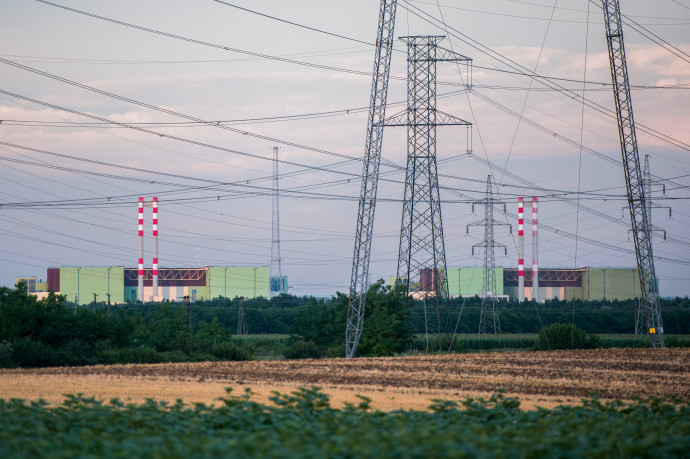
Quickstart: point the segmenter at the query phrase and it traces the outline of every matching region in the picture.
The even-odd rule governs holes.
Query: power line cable
[[[231,3],[219,0],[212,0],[212,1],[234,8],[250,13],[298,27],[323,34],[371,46],[375,45],[368,42],[323,30],[283,19],[236,5]]]

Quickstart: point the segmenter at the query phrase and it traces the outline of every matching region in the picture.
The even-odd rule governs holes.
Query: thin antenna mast
[[[282,261],[280,249],[279,187],[278,162],[278,157],[279,147],[273,147],[273,148],[272,209],[272,238],[270,268],[270,297],[276,296],[285,292],[286,288],[282,273]]]

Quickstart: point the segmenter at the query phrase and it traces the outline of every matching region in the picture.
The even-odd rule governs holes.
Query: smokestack
[[[144,300],[144,288],[143,251],[143,208],[144,206],[143,197],[139,197],[138,200],[138,298],[142,303]]]
[[[532,234],[533,250],[532,273],[533,298],[535,302],[539,302],[539,290],[538,267],[538,234],[537,230],[538,226],[537,209],[537,197],[532,197]]]
[[[518,299],[520,302],[524,302],[524,201],[523,197],[519,197],[518,200]]]
[[[153,230],[152,237],[152,252],[153,258],[152,263],[152,294],[154,298],[158,296],[158,253],[157,247],[158,231],[158,198],[153,196],[152,209],[153,214],[152,221]]]

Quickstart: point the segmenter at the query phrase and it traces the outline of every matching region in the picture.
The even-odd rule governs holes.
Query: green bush
[[[115,364],[123,362],[122,356],[121,355],[120,350],[116,349],[102,349],[98,354],[98,363],[103,364],[109,365],[110,364]]]
[[[671,348],[686,348],[690,347],[690,339],[674,336],[670,336],[664,339],[664,343],[666,347]],[[649,342],[649,340],[646,341]]]
[[[229,360],[233,361],[250,360],[253,358],[250,345],[243,345],[232,342],[224,341],[217,344],[212,350],[212,354],[222,360]]]
[[[12,344],[6,340],[2,340],[0,343],[0,368],[10,368],[14,366],[12,359],[12,350],[13,352]]]
[[[590,349],[599,347],[599,339],[594,335],[589,335],[586,331],[579,329],[573,324],[556,323],[543,328],[539,333],[533,348],[535,350],[554,350],[577,349]]]
[[[24,337],[14,342],[13,345],[12,359],[21,367],[49,367],[59,365],[58,356],[56,350],[48,346],[41,342],[34,341],[28,337]]]
[[[305,341],[304,339],[300,339],[293,342],[285,351],[284,357],[287,359],[302,359],[317,358],[321,357],[321,353],[318,347],[315,342],[309,341]]]
[[[141,346],[133,348],[120,349],[121,359],[121,363],[158,363],[162,360],[156,349],[150,346]]]

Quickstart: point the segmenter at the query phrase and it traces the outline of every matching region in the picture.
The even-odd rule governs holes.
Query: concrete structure
[[[539,269],[538,299],[541,301],[555,298],[567,300],[573,299],[590,300],[615,299],[622,300],[640,298],[639,276],[636,268],[592,268],[586,267],[577,269],[543,268]],[[504,289],[511,298],[517,298],[518,278],[517,270],[506,268],[504,272]],[[525,299],[531,300],[535,297],[532,282],[532,275],[531,271],[525,271]]]
[[[554,299],[568,300],[573,299],[588,300],[626,300],[640,297],[639,277],[635,268],[593,268],[586,267],[577,269],[554,268],[539,268],[538,301]],[[483,267],[448,267],[447,274],[449,293],[451,297],[482,295],[483,283]],[[519,300],[520,269],[495,267],[496,280],[496,296],[504,296],[512,300]],[[532,282],[533,271],[524,269],[524,298],[529,301],[535,298]],[[391,286],[397,281],[394,277],[390,279]]]
[[[15,286],[21,282],[25,284],[27,288],[27,293],[33,293],[37,292],[37,286],[38,280],[36,276],[22,276],[16,278]]]
[[[482,295],[483,283],[484,267],[449,267],[447,270],[448,277],[449,291],[451,297]],[[495,295],[500,296],[504,295],[503,271],[503,267],[496,267],[494,270],[497,281]]]
[[[74,301],[78,304],[89,304],[93,302],[93,294],[97,293],[97,301],[107,302],[109,293],[111,303],[121,303],[125,301],[124,294],[124,267],[74,267],[58,268],[59,284],[56,289],[50,282],[51,278],[49,275],[49,288],[66,296],[68,301]]]
[[[97,296],[97,301],[114,303],[135,302],[141,297],[146,301],[182,301],[184,296],[189,296],[191,301],[206,300],[221,297],[231,298],[240,297],[250,298],[269,297],[269,267],[219,267],[158,269],[158,295],[154,295],[153,282],[154,278],[152,269],[144,269],[140,276],[140,269],[121,267],[74,267],[48,268],[48,285],[49,289],[66,296],[68,301],[74,301],[78,304],[89,304],[93,301],[94,292]],[[143,286],[142,292],[139,289],[140,278]]]

